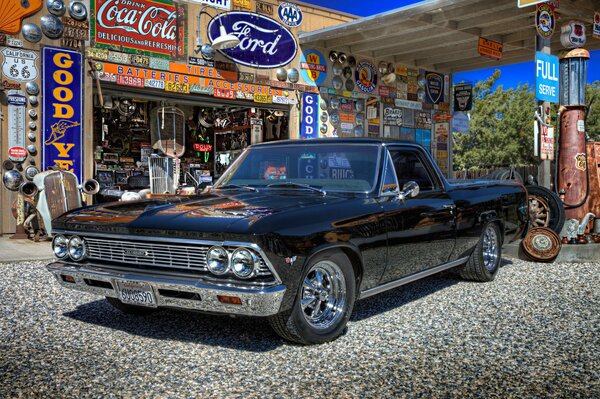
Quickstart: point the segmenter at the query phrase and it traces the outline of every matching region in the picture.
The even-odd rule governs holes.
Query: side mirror
[[[406,198],[411,198],[415,197],[419,194],[420,190],[419,186],[418,185],[415,181],[409,181],[403,185],[402,189],[398,196],[399,200],[403,201],[404,202]]]

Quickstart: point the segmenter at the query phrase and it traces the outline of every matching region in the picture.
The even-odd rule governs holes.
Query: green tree
[[[593,100],[593,102],[587,117],[586,132],[588,136],[591,141],[600,141],[600,81],[596,81],[591,84],[586,85],[586,100],[589,102]]]
[[[459,169],[498,166],[532,164],[535,160],[533,154],[533,115],[536,105],[535,95],[530,89],[528,85],[521,85],[513,89],[505,89],[500,85],[492,90],[501,73],[499,69],[493,75],[475,85],[473,107],[471,114],[471,134],[454,133],[454,168]]]

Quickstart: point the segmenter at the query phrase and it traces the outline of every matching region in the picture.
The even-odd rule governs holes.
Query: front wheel
[[[466,263],[459,268],[460,277],[469,280],[485,282],[493,280],[498,271],[501,259],[501,248],[502,242],[500,229],[497,223],[491,222],[485,225],[481,236],[473,252]]]
[[[356,294],[356,289],[354,272],[349,260],[344,254],[337,252],[329,252],[315,257],[302,277],[302,283],[299,287],[295,302],[291,311],[278,314],[270,318],[271,325],[278,335],[287,340],[303,344],[318,344],[334,340],[342,333],[352,312]]]

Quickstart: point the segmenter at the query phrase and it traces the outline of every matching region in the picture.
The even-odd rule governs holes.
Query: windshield
[[[222,188],[233,185],[242,186],[280,188],[295,188],[302,189],[301,185],[307,185],[327,191],[368,192],[372,191],[376,183],[378,157],[379,149],[377,145],[365,144],[335,144],[297,144],[281,146],[262,146],[249,148],[226,172],[216,183],[215,188]]]

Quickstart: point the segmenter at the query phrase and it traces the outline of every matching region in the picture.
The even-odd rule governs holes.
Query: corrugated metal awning
[[[518,9],[516,0],[428,0],[372,16],[358,19],[344,24],[316,31],[300,34],[300,42],[303,47],[319,47],[341,51],[351,54],[449,73],[466,71],[532,60],[535,54],[535,6]],[[560,26],[571,20],[577,20],[586,24],[587,42],[585,48],[589,50],[600,49],[600,40],[592,38],[592,23],[595,10],[600,10],[600,0],[560,0],[559,17],[551,43],[554,55],[564,48],[560,43]],[[504,49],[502,59],[498,61],[479,56],[477,49],[479,37],[501,42]]]

